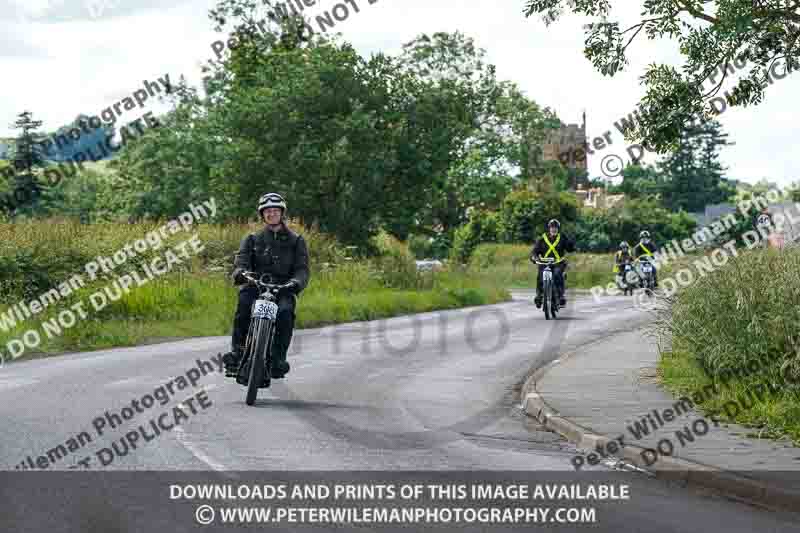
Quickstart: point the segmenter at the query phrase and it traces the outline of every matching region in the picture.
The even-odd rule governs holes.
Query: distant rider
[[[547,258],[552,257],[555,261],[552,266],[556,286],[559,293],[559,305],[562,307],[566,305],[564,275],[568,266],[564,256],[568,252],[575,252],[575,242],[560,232],[560,222],[554,218],[547,223],[548,232],[542,234],[533,247],[530,258],[533,263],[538,258]],[[537,264],[539,268],[537,278],[537,293],[534,301],[537,308],[542,306],[542,272],[545,267]]]
[[[632,262],[633,258],[630,252],[629,244],[625,241],[620,243],[619,248],[615,255],[615,263],[612,272],[619,276],[621,281],[622,272],[624,272],[624,265],[627,263]]]
[[[658,289],[658,281],[654,255],[659,249],[655,242],[651,241],[650,232],[646,230],[640,231],[640,240],[634,248],[632,254],[635,259],[639,259],[642,257],[648,257],[653,268],[654,287]]]
[[[289,229],[286,224],[286,203],[283,197],[276,193],[267,193],[260,198],[257,209],[259,216],[266,224],[263,230],[247,235],[241,242],[239,251],[236,255],[232,277],[235,284],[245,284],[240,288],[238,304],[234,319],[232,338],[232,351],[223,357],[227,372],[234,375],[242,358],[251,317],[252,304],[259,294],[258,288],[248,282],[242,275],[248,272],[257,279],[264,274],[271,274],[273,283],[280,284],[277,301],[278,308],[271,373],[273,378],[282,378],[289,372],[290,366],[286,360],[288,349],[292,339],[295,317],[296,297],[307,285],[310,277],[307,245],[303,237]]]

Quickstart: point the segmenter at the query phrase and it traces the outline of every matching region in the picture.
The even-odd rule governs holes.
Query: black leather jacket
[[[236,255],[232,275],[234,284],[243,283],[240,274],[246,271],[254,272],[259,275],[267,273],[273,275],[273,282],[282,284],[291,281],[296,282],[297,288],[295,292],[299,294],[307,285],[310,278],[308,248],[303,237],[289,229],[283,224],[280,230],[274,232],[265,227],[262,231],[247,235],[241,242],[239,251]],[[248,286],[244,285],[240,290]]]

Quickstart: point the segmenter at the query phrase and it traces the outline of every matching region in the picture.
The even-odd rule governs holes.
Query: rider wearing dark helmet
[[[548,232],[542,234],[533,247],[530,258],[533,263],[538,258],[547,258],[552,257],[556,260],[552,267],[556,286],[559,292],[559,306],[566,306],[564,274],[568,266],[564,255],[568,252],[575,252],[575,242],[560,232],[560,222],[556,219],[551,219],[547,225]],[[537,293],[534,301],[537,307],[541,307],[542,301],[542,271],[544,267],[539,265],[537,280]]]
[[[278,307],[271,374],[273,378],[282,378],[291,368],[285,358],[292,338],[295,315],[296,297],[307,285],[309,280],[308,251],[304,238],[286,227],[286,203],[282,196],[276,193],[267,193],[259,199],[257,211],[266,225],[263,230],[247,235],[241,242],[239,251],[236,255],[232,276],[234,284],[244,284],[240,288],[238,305],[234,319],[232,338],[232,351],[223,357],[228,373],[234,374],[242,357],[251,316],[252,305],[259,293],[257,288],[251,284],[247,284],[243,274],[249,271],[256,279],[265,274],[271,274],[273,283],[280,284],[277,301]]]

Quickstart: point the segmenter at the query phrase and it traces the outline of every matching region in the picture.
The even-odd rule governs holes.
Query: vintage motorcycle
[[[624,295],[632,295],[636,286],[639,284],[639,278],[630,260],[627,260],[622,266],[621,270],[616,277],[616,281],[618,288],[622,291]]]
[[[642,256],[637,259],[640,282],[640,287],[645,289],[648,296],[652,296],[655,286],[654,268],[649,257],[647,256]]]
[[[271,360],[278,309],[277,300],[277,293],[280,285],[271,283],[272,279],[269,274],[262,275],[260,279],[256,279],[249,273],[243,273],[243,277],[259,288],[259,295],[252,304],[252,311],[251,318],[242,359],[235,374],[236,382],[247,387],[246,404],[252,406],[255,402],[259,388],[269,388],[271,380]]]
[[[542,306],[546,320],[556,319],[559,308],[559,301],[558,290],[555,283],[552,267],[555,261],[551,256],[547,258],[540,258],[534,261],[534,264],[546,266],[542,271]]]

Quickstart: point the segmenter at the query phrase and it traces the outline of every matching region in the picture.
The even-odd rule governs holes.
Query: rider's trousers
[[[277,300],[278,310],[273,349],[273,364],[285,360],[292,338],[295,318],[296,296],[289,294],[284,294]],[[251,316],[252,304],[259,294],[257,287],[246,287],[239,292],[239,300],[233,323],[232,344],[232,350],[243,352]]]

